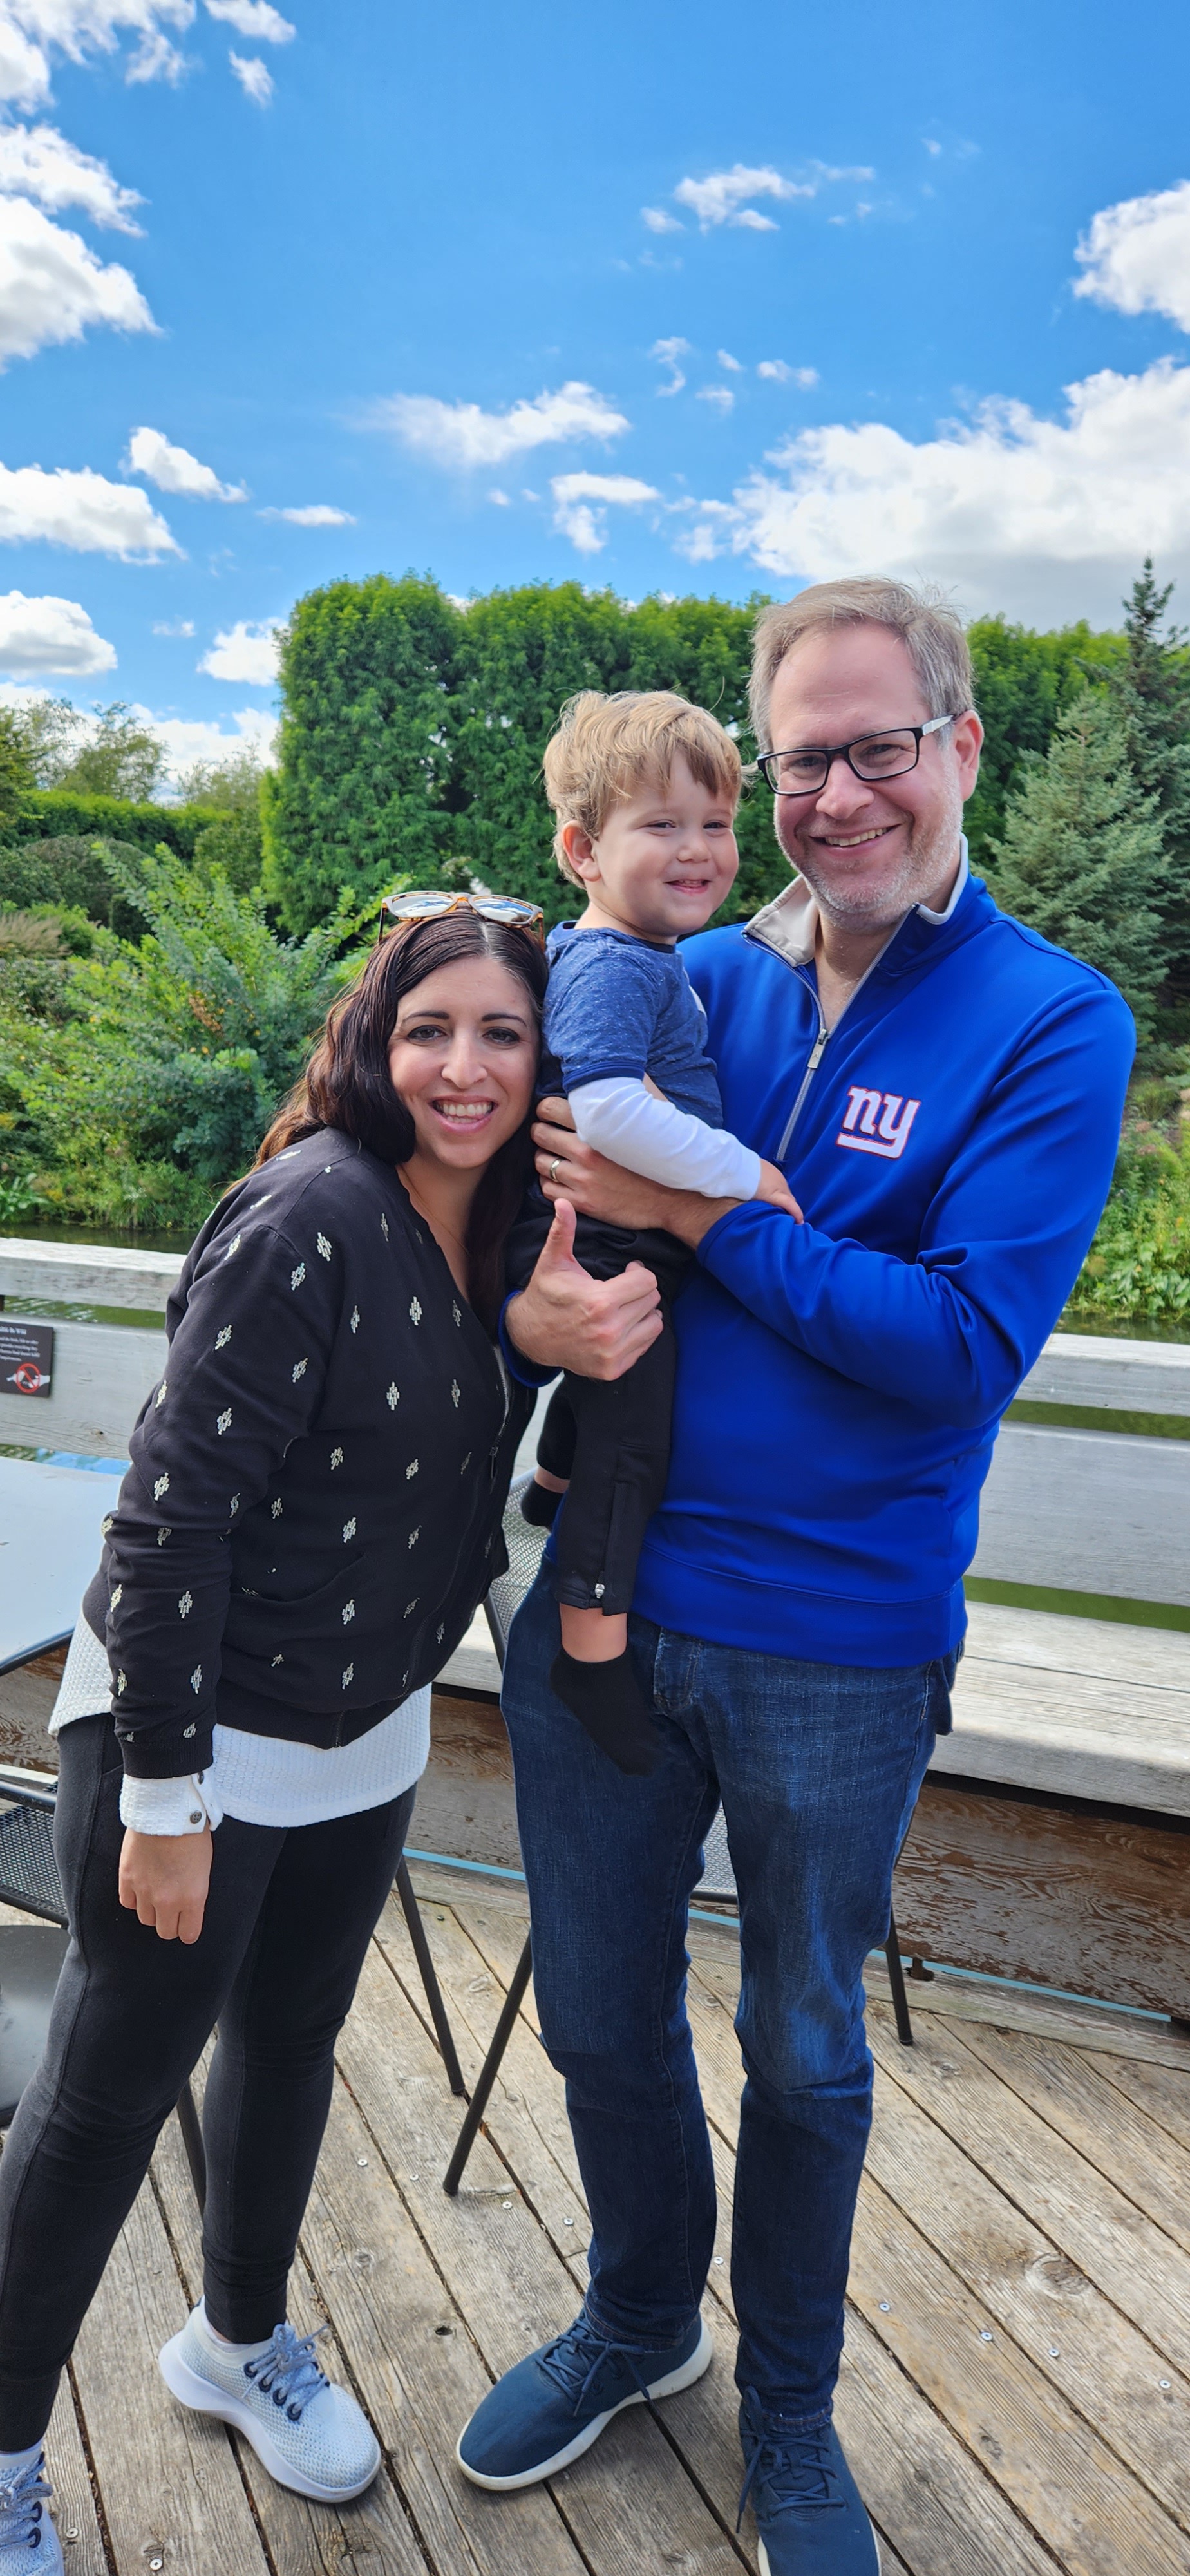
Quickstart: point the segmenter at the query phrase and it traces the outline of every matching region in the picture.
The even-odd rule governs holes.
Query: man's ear
[[[970,798],[978,779],[981,747],[984,739],[984,729],[978,716],[972,709],[956,720],[952,741],[959,767],[962,798],[964,802]]]
[[[560,838],[568,863],[576,875],[587,881],[599,878],[599,870],[594,844],[588,832],[578,822],[569,822],[562,827]]]

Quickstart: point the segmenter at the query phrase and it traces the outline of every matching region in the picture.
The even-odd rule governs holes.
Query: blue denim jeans
[[[862,1972],[867,1954],[887,1938],[893,1869],[938,1732],[947,1729],[955,1660],[881,1670],[789,1660],[707,1643],[632,1618],[629,1640],[664,1736],[664,1756],[650,1779],[624,1777],[597,1749],[548,1685],[560,1631],[548,1566],[522,1605],[510,1636],[502,1699],[514,1753],[520,1833],[531,1902],[535,1986],[546,2051],[566,2082],[568,2112],[593,2224],[587,2311],[597,2332],[644,2350],[673,2346],[689,2329],[704,2290],[715,2230],[715,2182],[685,2003],[687,1907],[702,1870],[702,1842],[721,1799],[740,1898],[742,1989],[736,2025],[745,2069],[735,2195],[731,2285],[741,2334],[737,2378],[775,2423],[817,2424],[828,2416],[840,2355],[853,2214],[870,2124],[872,2067],[864,2033]]]

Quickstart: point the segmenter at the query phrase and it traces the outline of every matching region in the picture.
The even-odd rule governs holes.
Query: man
[[[689,2385],[711,2358],[699,2313],[715,2223],[711,2159],[684,2006],[684,1926],[705,1832],[722,1797],[740,1896],[744,2072],[732,2260],[746,2474],[768,2576],[874,2576],[877,2544],[829,2418],[842,2341],[850,2231],[869,2127],[872,2071],[863,2029],[863,1961],[887,1935],[893,1867],[948,1703],[965,1623],[961,1576],[975,1549],[978,1500],[999,1420],[1061,1311],[1092,1237],[1110,1181],[1132,1048],[1131,1016],[1108,980],[1003,915],[968,871],[960,815],[976,781],[981,738],[964,635],[950,611],[875,579],[825,584],[762,616],[754,647],[753,718],[793,884],[746,928],[706,932],[682,952],[706,1008],[727,1126],[783,1170],[806,1221],[754,1201],[714,1203],[638,1180],[582,1146],[557,1101],[536,1131],[543,1184],[560,1204],[553,1237],[506,1321],[516,1368],[617,1376],[658,1329],[648,1273],[595,1284],[569,1258],[573,1205],[630,1226],[667,1226],[698,1254],[675,1313],[679,1358],[670,1483],[643,1550],[630,1638],[666,1747],[651,1779],[618,1775],[549,1692],[559,1622],[547,1567],[511,1636],[504,1701],[514,1751],[543,2040],[561,2073],[593,2224],[590,2288],[576,2327],[505,2375],[463,2432],[458,2457],[468,2475],[496,2490],[531,2484],[581,2455],[618,2408]]]

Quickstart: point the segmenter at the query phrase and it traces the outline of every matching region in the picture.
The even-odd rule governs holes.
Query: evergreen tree
[[[1124,724],[1130,763],[1140,788],[1153,799],[1162,834],[1167,874],[1157,904],[1162,924],[1162,946],[1165,964],[1164,1018],[1168,1034],[1182,1040],[1190,1036],[1190,652],[1184,631],[1170,625],[1160,632],[1174,585],[1157,586],[1149,557],[1126,605],[1126,659],[1109,676],[1109,686]]]
[[[1045,761],[1031,757],[1021,788],[1008,800],[1003,840],[993,845],[998,862],[994,888],[1001,907],[1105,973],[1118,985],[1134,1012],[1142,1042],[1154,1033],[1157,994],[1165,976],[1160,906],[1166,886],[1162,828],[1153,795],[1142,792],[1129,761],[1125,724],[1115,700],[1104,692],[1086,688],[1057,723]]]
[[[35,783],[34,772],[19,719],[13,711],[0,708],[0,826],[11,823],[22,810]]]

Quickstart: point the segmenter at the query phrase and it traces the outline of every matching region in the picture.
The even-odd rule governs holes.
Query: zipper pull
[[[829,1032],[824,1025],[820,1031],[808,1060],[806,1069],[807,1073],[812,1073],[817,1070],[828,1040]]]

